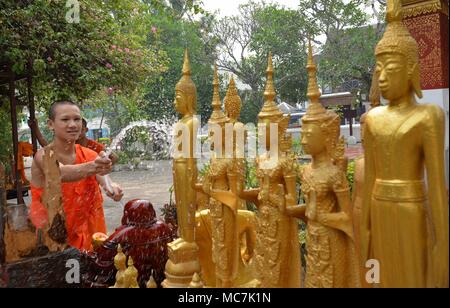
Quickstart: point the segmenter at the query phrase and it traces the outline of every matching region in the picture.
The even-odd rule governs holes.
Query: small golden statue
[[[225,125],[230,122],[229,118],[225,116],[221,108],[221,104],[219,94],[219,83],[217,71],[217,67],[215,67],[214,78],[213,112],[208,122],[210,129],[210,138],[213,142],[212,149],[213,151],[208,172],[204,175],[203,183],[194,184],[194,186],[198,191],[210,196],[208,212],[203,212],[201,226],[210,225],[212,244],[212,261],[214,264],[214,274],[211,273],[212,270],[208,264],[203,267],[203,271],[207,270],[207,277],[215,276],[215,282],[212,286],[223,288],[238,287],[237,280],[239,274],[240,262],[240,247],[238,219],[237,177],[239,173],[238,166],[233,158],[233,154],[228,158],[225,157]],[[202,263],[210,261],[207,257],[200,261]],[[205,240],[203,234],[199,237]],[[229,101],[233,97],[227,97]],[[193,179],[193,183],[197,180]],[[208,218],[209,221],[204,221]]]
[[[173,176],[174,188],[177,211],[177,218],[180,238],[169,244],[168,245],[169,260],[166,265],[166,280],[162,283],[163,287],[188,287],[194,273],[200,271],[200,265],[198,255],[198,247],[195,241],[195,230],[196,192],[190,184],[193,178],[197,178],[197,160],[194,155],[195,151],[196,137],[198,126],[198,121],[195,116],[196,110],[197,93],[196,87],[191,78],[191,72],[188,51],[185,51],[184,63],[182,72],[183,76],[176,86],[175,109],[182,115],[182,119],[177,123],[174,130],[175,136],[175,143],[178,147],[174,155],[173,164]]]
[[[128,288],[139,288],[138,279],[138,271],[134,265],[134,264],[133,260],[131,256],[129,256],[128,261],[128,266],[124,273],[125,279],[125,287]]]
[[[312,162],[300,170],[301,187],[306,203],[298,206],[287,206],[285,210],[287,214],[304,219],[307,223],[307,232],[306,245],[307,249],[305,287],[310,288],[335,288],[360,287],[359,278],[358,263],[353,241],[353,233],[350,192],[345,172],[340,164],[343,154],[341,150],[335,152],[339,143],[340,119],[336,112],[328,111],[319,103],[320,92],[316,80],[316,67],[313,61],[311,43],[309,43],[308,70],[309,75],[308,96],[310,100],[310,104],[305,115],[302,119],[301,143],[305,152],[312,156]]]
[[[273,72],[272,57],[270,53],[268,61],[266,90],[264,94],[265,102],[262,110],[259,115],[259,127],[266,130],[266,149],[271,152],[258,154],[256,161],[257,169],[257,174],[261,187],[256,189],[240,191],[239,195],[246,200],[253,202],[258,207],[257,224],[256,267],[257,276],[262,288],[300,288],[301,275],[300,268],[301,264],[297,221],[281,212],[280,205],[284,202],[290,205],[296,204],[296,175],[294,169],[294,161],[289,154],[291,147],[291,140],[285,136],[290,117],[284,117],[274,101],[276,95],[273,82]],[[271,130],[279,128],[275,138],[271,138]],[[284,192],[280,192],[279,185],[288,193],[286,197]]]
[[[123,253],[121,245],[119,244],[117,249],[117,253],[114,259],[114,264],[117,270],[116,276],[116,280],[115,285],[109,288],[127,288],[126,283],[125,272],[127,268],[126,261],[126,255]]]
[[[448,228],[448,198],[445,186],[444,161],[444,139],[445,123],[443,110],[435,104],[417,104],[414,94],[422,98],[419,72],[418,45],[402,22],[402,1],[387,0],[387,28],[375,51],[380,90],[383,97],[389,102],[388,106],[379,107],[370,111],[366,118],[365,131],[365,173],[361,229],[362,236],[361,247],[362,262],[373,258],[380,263],[380,287],[448,287],[448,251],[449,247]],[[426,169],[427,183],[423,180]]]

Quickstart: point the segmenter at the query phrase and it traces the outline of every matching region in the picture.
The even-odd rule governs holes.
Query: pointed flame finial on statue
[[[308,89],[307,96],[311,102],[308,107],[306,116],[311,117],[317,117],[322,115],[326,113],[326,109],[322,105],[319,100],[321,93],[318,86],[317,81],[317,68],[314,62],[311,41],[309,38],[308,47],[308,60],[307,64],[308,76]]]
[[[209,120],[208,123],[225,124],[228,120],[228,119],[225,114],[222,110],[222,105],[219,92],[219,81],[217,65],[215,65],[214,71],[213,86],[214,90],[213,91],[213,98],[212,103],[213,111]]]
[[[274,73],[273,65],[272,60],[272,54],[273,53],[269,52],[268,61],[268,66],[266,71],[267,77],[264,95],[265,101],[262,109],[258,117],[262,120],[266,118],[280,118],[284,115],[280,110],[276,104],[274,100],[276,96],[276,92],[275,90],[273,77]]]
[[[184,58],[184,60],[182,72],[184,76],[191,76],[191,69],[190,65],[189,54],[188,49],[185,49]]]
[[[238,117],[239,119],[242,103],[241,99],[239,96],[236,86],[235,81],[233,75],[230,80],[226,95],[224,99],[224,106],[226,115],[233,121],[237,121]]]

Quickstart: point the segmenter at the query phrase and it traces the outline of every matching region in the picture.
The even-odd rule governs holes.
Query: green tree
[[[213,67],[216,56],[215,49],[216,43],[215,39],[211,35],[211,28],[214,21],[214,16],[210,15],[203,15],[195,20],[187,18],[180,18],[176,15],[162,13],[164,14],[154,14],[148,19],[154,30],[149,39],[152,45],[155,39],[158,43],[158,49],[164,51],[169,60],[168,69],[150,82],[146,89],[145,99],[146,103],[144,109],[146,114],[152,120],[164,117],[177,116],[173,104],[175,92],[175,86],[181,77],[181,71],[183,64],[183,60],[184,50],[188,47],[190,58],[192,78],[197,87],[198,98],[197,105],[197,113],[202,116],[203,125],[208,119],[212,110],[211,104],[212,94]]]
[[[16,74],[25,73],[27,63],[33,63],[34,73],[34,92],[38,105],[46,107],[51,102],[57,99],[71,99],[80,102],[93,95],[96,91],[111,87],[118,91],[131,91],[145,79],[164,69],[160,64],[163,55],[150,45],[142,45],[142,40],[129,31],[130,25],[139,20],[140,2],[128,0],[122,1],[110,1],[80,0],[80,21],[72,23],[68,22],[66,15],[69,9],[65,5],[67,1],[34,0],[36,1],[3,1],[0,13],[0,23],[2,36],[0,38],[0,64],[9,63]]]
[[[219,42],[219,67],[237,76],[249,89],[243,92],[245,102],[243,107],[242,118],[245,122],[254,122],[263,102],[263,92],[265,81],[265,71],[267,67],[267,53],[272,50],[275,73],[275,81],[279,99],[294,104],[305,100],[307,83],[306,64],[306,50],[305,46],[310,28],[301,14],[296,10],[288,9],[276,4],[267,4],[263,1],[259,2],[251,1],[247,4],[239,6],[239,16],[225,17],[215,25],[214,32]]]
[[[299,10],[304,17],[318,33],[326,37],[326,43],[320,46],[319,67],[318,76],[323,86],[327,86],[340,91],[350,91],[357,95],[360,102],[363,95],[368,96],[375,62],[374,49],[382,34],[384,27],[383,16],[383,3],[375,0],[352,0],[348,1],[324,0],[306,0],[300,2]],[[377,3],[381,4],[381,10],[377,9]],[[368,9],[372,6],[372,13]]]

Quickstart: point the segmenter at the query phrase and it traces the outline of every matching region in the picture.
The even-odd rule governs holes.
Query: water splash
[[[163,157],[169,157],[171,150],[171,143],[173,131],[172,128],[174,122],[175,124],[176,119],[168,119],[157,122],[144,120],[140,121],[133,122],[121,130],[117,136],[112,141],[110,146],[106,149],[105,154],[106,157],[109,157],[113,151],[117,149],[119,145],[125,138],[130,130],[137,127],[145,127],[149,129],[149,132],[152,138],[153,144],[157,146],[155,152],[154,150],[152,154],[156,156]],[[107,174],[104,178],[106,189],[113,195],[113,189],[111,179]],[[121,203],[123,207],[125,202],[121,201]]]

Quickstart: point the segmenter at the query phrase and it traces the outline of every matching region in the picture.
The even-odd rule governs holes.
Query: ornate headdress
[[[325,109],[319,100],[321,94],[317,84],[316,73],[317,73],[317,69],[313,59],[311,42],[309,39],[308,52],[308,61],[307,66],[309,82],[308,83],[308,89],[307,96],[311,100],[306,113],[302,118],[302,123],[306,124],[309,123],[317,123],[320,127],[326,131],[326,137],[330,140],[327,143],[334,152],[340,131],[340,118],[338,114],[333,111]]]
[[[197,90],[195,85],[191,78],[191,71],[188,51],[186,48],[184,56],[184,60],[182,72],[182,77],[176,85],[176,89],[177,91],[181,91],[187,95],[189,96],[193,96],[193,100],[191,108],[195,111],[196,110],[196,106]]]
[[[226,95],[224,99],[224,105],[226,114],[229,118],[233,120],[237,120],[239,117],[241,109],[241,105],[242,103],[241,98],[240,98],[236,88],[234,79],[232,76],[231,78],[228,89]]]
[[[392,52],[398,53],[404,55],[407,60],[409,69],[417,67],[416,75],[416,76],[411,77],[417,79],[413,81],[414,90],[419,97],[422,97],[422,92],[420,88],[418,64],[419,60],[418,45],[402,21],[403,17],[402,2],[398,0],[387,0],[387,9],[386,13],[387,27],[383,37],[377,45],[375,51],[375,55],[377,56],[383,53]]]
[[[223,125],[229,121],[228,117],[226,117],[226,116],[222,110],[222,105],[219,92],[219,83],[217,67],[216,64],[214,69],[214,73],[213,88],[214,86],[212,104],[213,110],[210,118],[208,122],[210,124],[218,124]]]
[[[286,131],[290,120],[290,116],[284,116],[280,109],[276,104],[274,100],[276,96],[273,79],[274,69],[273,71],[272,54],[273,53],[269,52],[268,63],[268,67],[266,71],[267,75],[266,85],[264,94],[265,102],[261,111],[258,116],[260,122],[270,123],[274,123],[278,124],[278,132],[279,140],[281,147],[281,151],[286,151],[290,148],[291,142],[291,138],[286,135]]]
[[[283,113],[279,109],[274,100],[276,96],[273,79],[273,73],[274,75],[272,60],[272,54],[270,51],[268,61],[268,67],[266,71],[267,77],[266,85],[264,95],[265,101],[262,109],[258,116],[259,120],[264,120],[269,119],[272,123],[277,122],[283,117]]]

